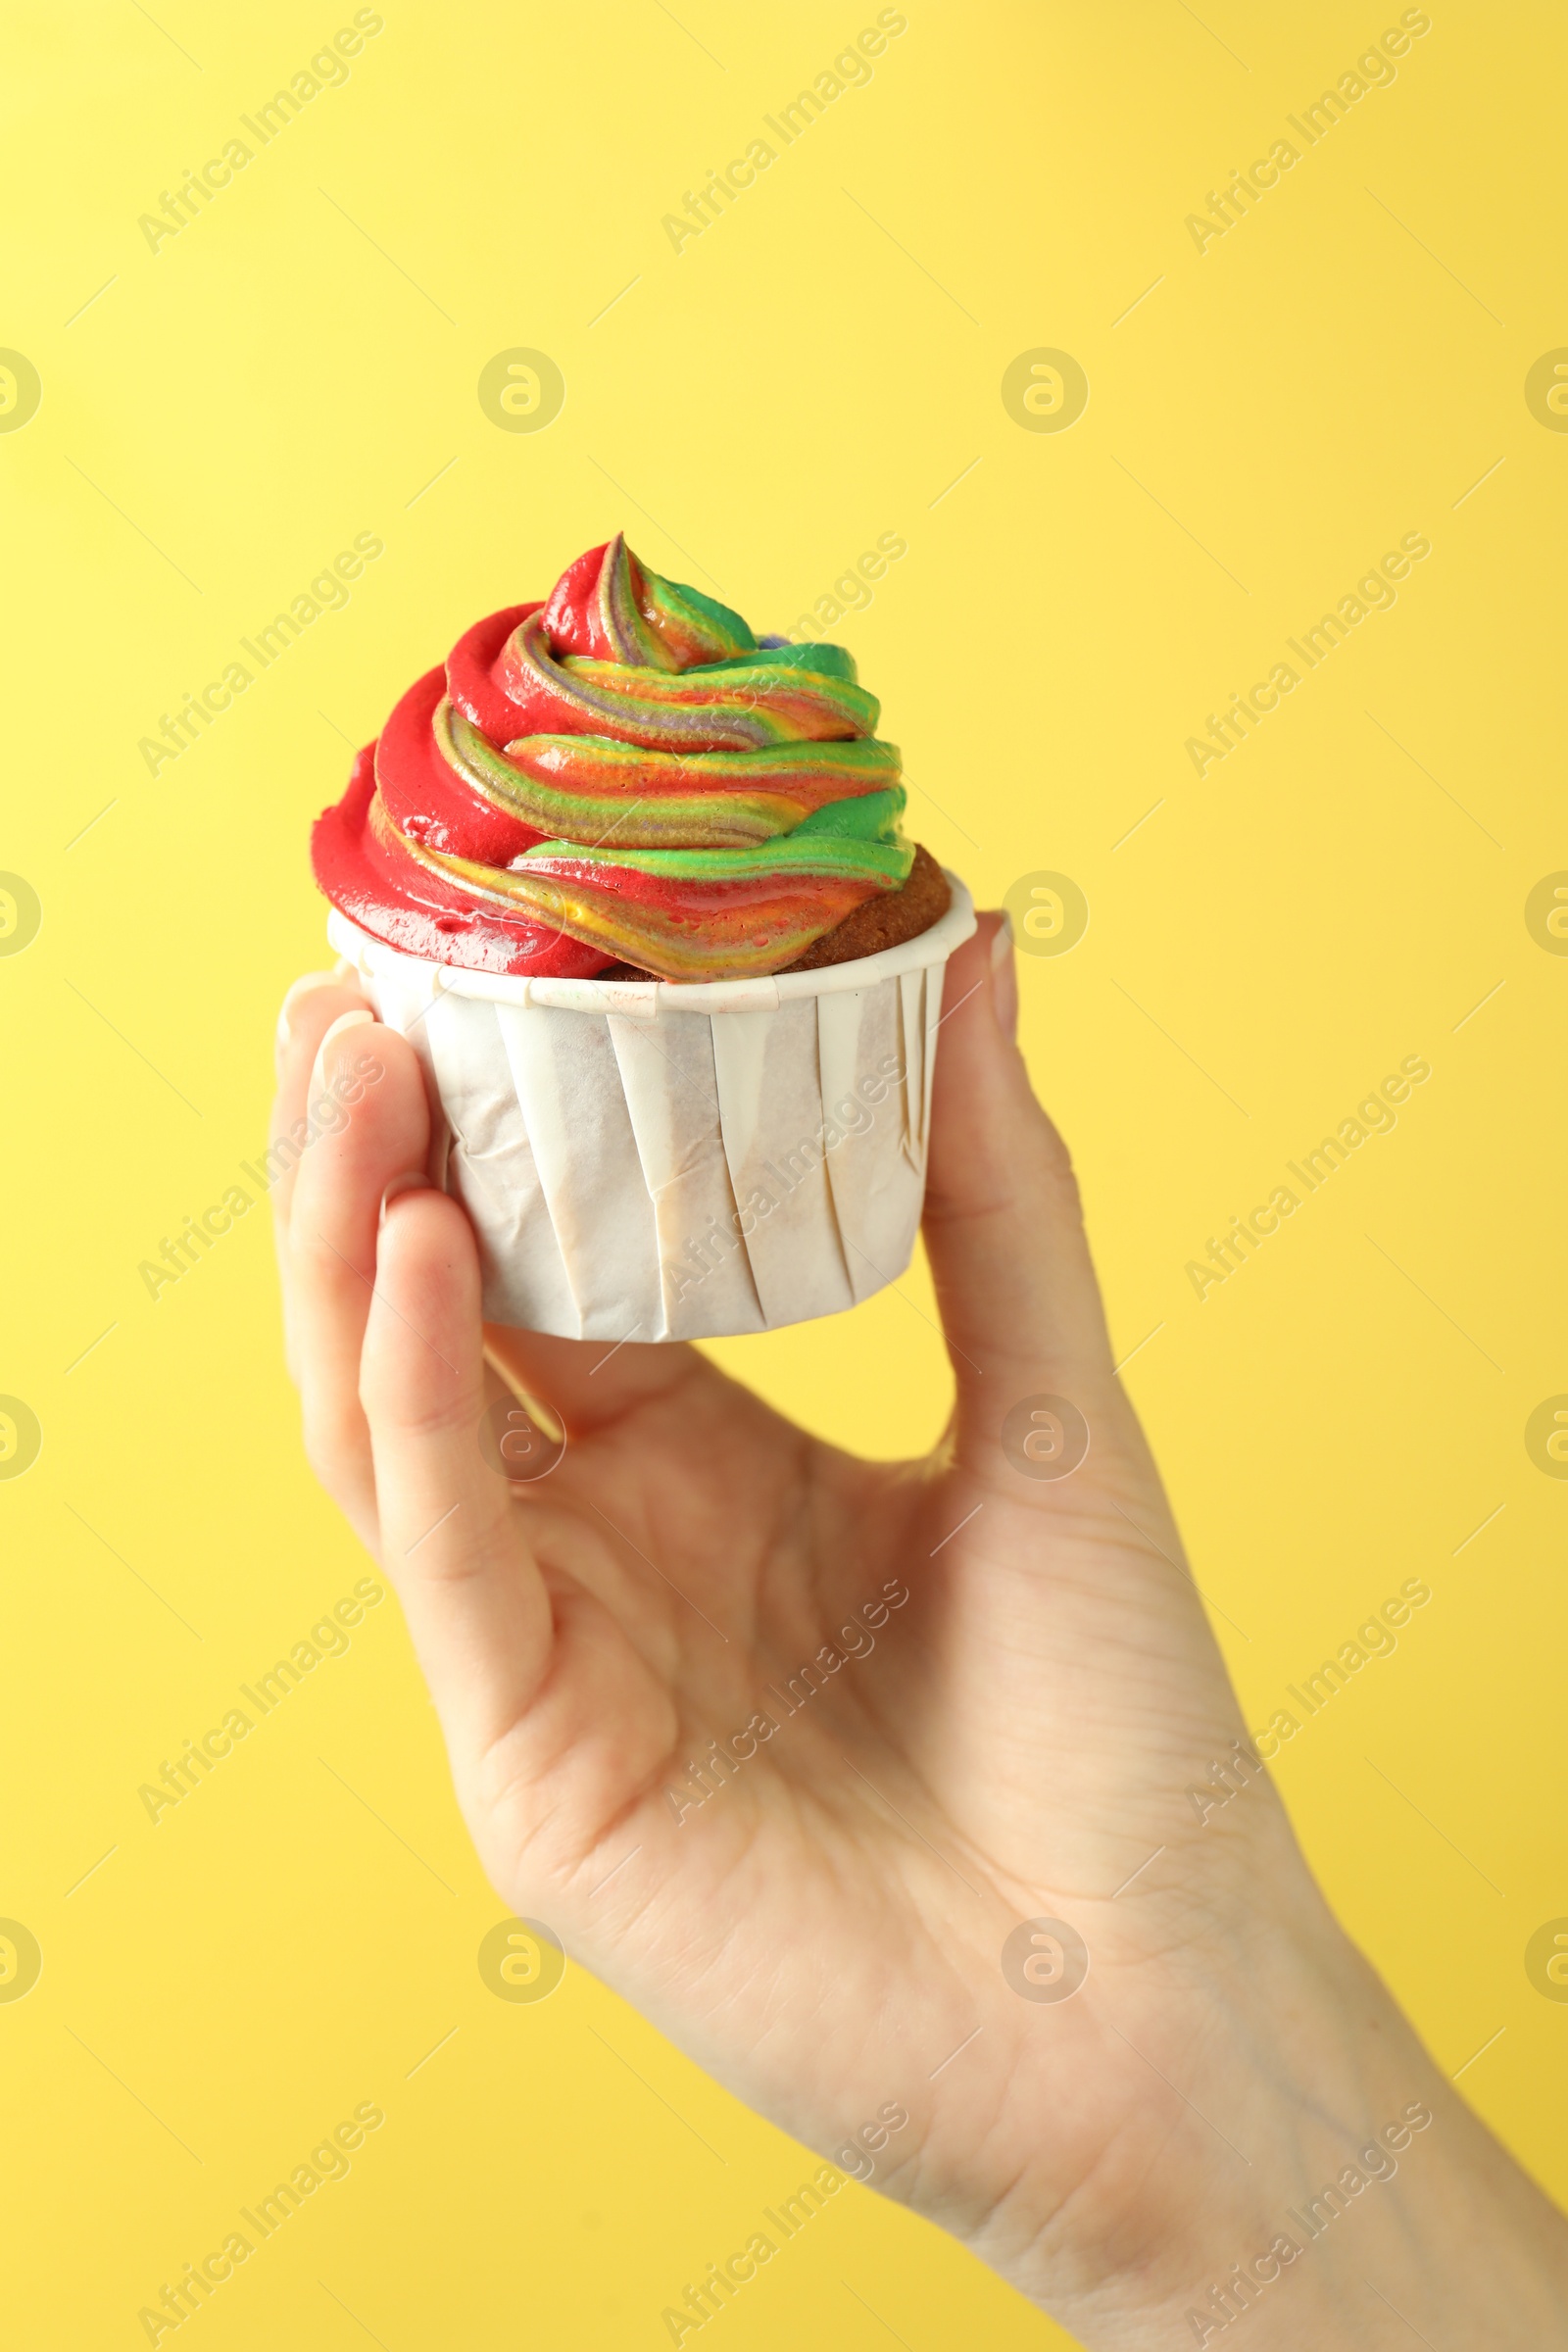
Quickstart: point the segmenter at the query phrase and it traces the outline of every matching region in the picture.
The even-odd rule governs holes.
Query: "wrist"
[[[1105,2007],[1106,2040],[1136,2048],[1145,2077],[1100,2174],[1052,2213],[1032,2219],[1017,2197],[969,2237],[976,2250],[1093,2348],[1232,2344],[1245,2323],[1247,2352],[1356,2352],[1437,2331],[1445,2343],[1524,2349],[1568,2333],[1568,2228],[1447,2084],[1375,1975],[1324,1913],[1298,1936],[1271,1934],[1244,1984],[1213,1984],[1137,2013],[1129,2002]]]

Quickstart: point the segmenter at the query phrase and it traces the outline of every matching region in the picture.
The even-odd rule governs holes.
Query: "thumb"
[[[1017,998],[1010,924],[1004,913],[991,912],[948,963],[937,1038],[924,1232],[946,1337],[957,1381],[957,1452],[975,1468],[994,1469],[1007,1415],[1027,1398],[1065,1397],[1098,1436],[1106,1423],[1126,1433],[1132,1420],[1115,1380],[1103,1310],[1087,1242],[1077,1187],[1064,1144],[1035,1098],[1013,1035]]]

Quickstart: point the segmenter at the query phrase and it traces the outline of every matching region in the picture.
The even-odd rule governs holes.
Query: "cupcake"
[[[488,1319],[570,1337],[652,1341],[756,1331],[849,1307],[903,1272],[918,1226],[943,965],[974,924],[964,887],[903,835],[899,752],[875,734],[880,710],[844,648],[757,636],[733,610],[643,566],[619,536],[573,562],[545,603],[507,608],[479,622],[399,703],[312,836],[316,879],[333,906],[328,936],[356,968],[380,1017],[415,1044],[446,1122],[431,1174],[463,1202],[478,1232]]]

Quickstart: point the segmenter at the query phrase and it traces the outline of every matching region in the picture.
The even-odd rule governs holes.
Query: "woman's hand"
[[[951,1430],[929,1461],[869,1465],[804,1435],[686,1346],[601,1346],[481,1326],[476,1243],[460,1205],[423,1184],[430,1117],[417,1059],[344,979],[299,983],[280,1027],[280,1130],[361,1055],[377,1066],[341,1131],[316,1142],[276,1196],[289,1344],[312,1463],[398,1590],[444,1728],[460,1801],[489,1878],[513,1911],[549,1921],[568,1949],[745,2100],[833,2157],[887,2105],[910,2118],[876,2156],[876,2183],[942,2223],[1096,2346],[1215,2341],[1245,2311],[1253,2347],[1406,2344],[1522,2346],[1568,2339],[1562,2227],[1456,2099],[1323,1906],[1243,1724],[1138,1423],[1115,1375],[1070,1168],[1011,1041],[1014,982],[1004,926],[994,916],[949,965],[924,1228],[957,1389]],[[549,1477],[510,1489],[480,1423],[513,1393],[546,1406],[568,1440]],[[1364,2180],[1313,2236],[1305,2203],[1349,2167]],[[1396,2182],[1357,2156],[1389,2126],[1403,2138]],[[1205,1819],[1191,1794],[1220,1764],[1240,1793]]]

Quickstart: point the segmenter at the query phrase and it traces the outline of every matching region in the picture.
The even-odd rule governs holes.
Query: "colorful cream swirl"
[[[777,972],[870,898],[902,887],[914,858],[898,825],[905,804],[898,749],[875,738],[879,703],[858,684],[853,657],[837,646],[758,639],[737,612],[642,565],[619,534],[569,566],[545,604],[507,608],[476,624],[396,706],[377,743],[359,755],[344,798],[316,824],[312,858],[321,890],[362,928],[407,952],[451,964],[507,973],[586,976],[621,960],[674,981]]]

